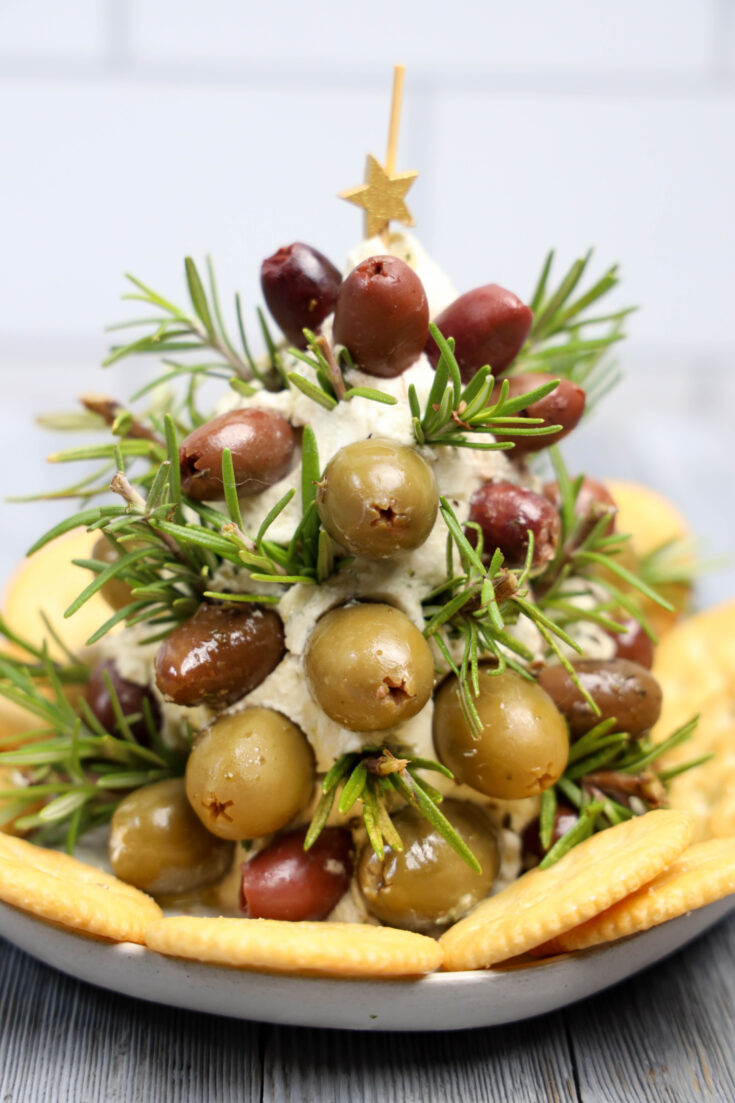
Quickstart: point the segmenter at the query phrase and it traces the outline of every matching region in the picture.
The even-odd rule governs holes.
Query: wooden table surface
[[[663,963],[608,991],[557,1013],[510,1026],[433,1034],[367,1034],[270,1026],[160,1007],[99,990],[55,972],[0,940],[0,1103],[150,1103],[217,1101],[221,1103],[382,1103],[490,1103],[611,1103],[615,1101],[735,1101],[735,1032],[732,1025],[735,990],[735,915]]]

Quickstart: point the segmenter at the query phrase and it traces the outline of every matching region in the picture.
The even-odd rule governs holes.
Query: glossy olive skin
[[[455,339],[455,353],[463,381],[468,382],[481,367],[489,364],[496,378],[511,365],[527,338],[533,319],[533,313],[516,295],[496,284],[488,284],[466,292],[446,308],[434,321],[444,337]],[[437,365],[441,353],[432,338],[424,349],[433,366]]]
[[[248,918],[266,918],[293,921],[315,921],[325,919],[349,888],[353,867],[353,842],[351,832],[346,828],[326,827],[308,851],[304,850],[306,827],[279,836],[251,860],[243,865],[240,899],[240,908]]]
[[[198,736],[187,762],[186,773],[186,793],[191,806],[208,831],[222,838],[236,840],[254,838],[280,830],[309,803],[313,793],[315,774],[313,753],[303,732],[282,714],[268,708],[252,707],[232,715],[223,716]]]
[[[621,633],[609,633],[614,641],[616,658],[629,660],[649,670],[652,669],[655,651],[654,643],[635,618],[629,617],[619,621],[625,624],[625,631]]]
[[[433,527],[438,512],[439,494],[433,471],[425,459],[414,449],[389,440],[370,439],[352,443],[339,450],[327,465],[317,490],[317,507],[321,521],[328,533],[343,547],[354,554],[373,559],[389,558],[399,552],[416,548],[425,542]]]
[[[261,286],[269,311],[290,343],[299,347],[306,347],[303,329],[317,330],[326,317],[333,311],[342,277],[340,272],[321,252],[303,243],[296,242],[279,249],[261,263]]]
[[[130,585],[118,577],[114,577],[103,584],[99,592],[110,607],[115,611],[121,610],[135,600]],[[109,565],[116,563],[119,558],[118,552],[105,536],[101,535],[93,545],[92,558]],[[128,550],[133,550],[129,545]]]
[[[216,882],[225,874],[232,860],[233,846],[208,832],[194,813],[186,797],[184,779],[176,778],[157,782],[134,791],[121,801],[112,817],[109,841],[109,854],[114,873],[122,880],[154,895],[172,895],[189,892]]]
[[[385,604],[362,603],[338,608],[326,614],[317,624],[308,641],[304,660],[308,683],[312,695],[331,719],[354,731],[381,731],[388,730],[416,715],[431,697],[434,681],[434,665],[430,648],[422,634],[402,612]]]
[[[85,690],[85,699],[91,710],[106,732],[117,735],[121,735],[113,707],[112,699],[103,675],[108,675],[125,717],[136,715],[140,717],[130,725],[130,729],[137,741],[144,745],[150,745],[150,735],[144,713],[144,702],[148,702],[151,712],[152,721],[157,728],[161,721],[159,704],[150,688],[133,682],[123,678],[112,660],[107,660],[99,664],[93,669]]]
[[[536,453],[562,440],[577,426],[584,412],[586,397],[584,390],[568,379],[559,379],[557,387],[546,396],[530,404],[514,416],[543,419],[543,424],[534,428],[541,428],[553,425],[562,426],[557,432],[536,436],[528,436],[509,433],[498,434],[498,440],[514,442],[513,456]],[[509,398],[518,397],[558,377],[544,373],[528,373],[509,378]],[[497,402],[502,384],[498,383],[493,390],[491,404]]]
[[[434,828],[409,805],[391,817],[405,847],[401,854],[387,846],[382,860],[367,843],[361,852],[358,869],[359,885],[367,907],[376,916],[392,926],[418,931],[445,925],[456,920],[489,893],[498,871],[499,860],[496,831],[492,823],[480,806],[452,799],[442,802],[442,811],[459,833],[480,862],[481,873],[474,873]]]
[[[197,502],[223,498],[222,457],[225,448],[231,451],[238,496],[245,497],[256,495],[283,478],[289,471],[294,451],[295,435],[290,423],[275,411],[250,407],[231,411],[214,418],[193,430],[180,445],[179,454],[182,490]]]
[[[603,535],[612,535],[615,530],[615,516],[617,512],[617,506],[612,496],[604,485],[596,480],[585,476],[575,501],[575,517],[585,519],[591,527],[604,515],[608,514],[610,518],[608,525],[604,528]],[[557,482],[550,482],[543,485],[543,495],[557,510],[561,510],[561,495]]]
[[[435,694],[434,743],[438,758],[453,771],[458,782],[467,784],[490,797],[513,800],[537,795],[555,783],[564,771],[569,754],[569,739],[564,719],[551,698],[541,686],[510,671],[498,674],[483,666],[480,671],[480,692],[474,703],[483,726],[478,738],[474,737],[459,705],[456,677],[450,676]]]
[[[347,348],[356,366],[366,373],[385,378],[398,376],[414,363],[422,351],[428,338],[429,311],[427,298],[419,276],[403,261],[393,256],[374,256],[362,262],[347,276],[339,290],[335,309],[334,324],[334,340]]]
[[[234,605],[201,605],[193,617],[177,626],[160,645],[155,662],[156,684],[166,699],[182,706],[207,705],[215,709],[227,707],[257,687],[279,663],[285,651],[283,623],[273,610]]]
[[[579,738],[603,720],[615,717],[618,723],[618,730],[627,732],[634,736],[640,736],[654,725],[660,715],[662,702],[662,690],[653,675],[643,667],[626,659],[602,660],[575,660],[572,664],[581,683],[601,710],[599,717],[595,714],[561,664],[550,664],[539,673],[538,680],[567,719],[571,738]]]
[[[558,513],[543,496],[506,481],[501,480],[483,484],[471,497],[469,520],[479,525],[483,535],[483,551],[489,558],[497,547],[502,551],[506,567],[520,567],[525,563],[529,542],[528,531],[533,532],[534,542],[532,568],[537,572],[545,567],[554,557],[561,535],[561,521]],[[470,527],[465,531],[471,540],[476,541],[476,533]]]

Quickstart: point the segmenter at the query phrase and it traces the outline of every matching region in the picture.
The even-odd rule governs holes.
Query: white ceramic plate
[[[735,909],[735,895],[621,942],[543,963],[506,970],[435,974],[416,980],[351,980],[280,976],[166,958],[133,944],[110,945],[59,929],[11,907],[0,905],[0,933],[19,948],[67,974],[106,989],[166,1005],[260,1021],[312,1027],[334,1027],[359,1030],[443,1030],[496,1025],[533,1017],[596,993],[658,961],[685,945]]]

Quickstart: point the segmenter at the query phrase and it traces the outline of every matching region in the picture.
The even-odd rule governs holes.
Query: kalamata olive
[[[434,321],[444,337],[455,339],[455,353],[463,382],[469,382],[479,368],[489,364],[496,378],[511,365],[527,338],[533,319],[532,311],[514,294],[496,284],[488,284],[466,292],[446,308]],[[430,338],[425,350],[434,367],[438,364],[440,352],[435,342]]]
[[[603,720],[613,717],[617,720],[619,729],[637,737],[651,728],[659,717],[662,701],[662,693],[659,684],[650,672],[636,663],[625,659],[607,660],[583,659],[572,662],[577,677],[600,709],[601,714],[597,716],[561,664],[550,664],[539,673],[538,680],[567,720],[572,738],[579,738]]]
[[[629,617],[620,622],[625,624],[625,631],[621,633],[610,633],[615,645],[615,654],[617,658],[629,660],[645,668],[650,670],[653,664],[655,648],[652,640],[635,618]]]
[[[531,403],[516,415],[531,418],[542,418],[544,424],[535,428],[560,424],[561,429],[553,433],[529,436],[507,433],[500,434],[497,439],[514,442],[514,455],[534,453],[560,441],[570,433],[580,421],[585,407],[586,395],[582,388],[568,379],[561,378],[555,390],[542,398]],[[554,379],[553,375],[542,373],[529,373],[510,377],[509,382],[509,398],[514,398],[533,390]],[[498,402],[502,382],[495,385],[490,403]]]
[[[166,699],[183,706],[207,705],[213,708],[223,708],[255,689],[279,663],[284,653],[284,632],[280,617],[271,610],[234,605],[201,605],[193,616],[176,627],[159,647],[155,662],[156,684]]]
[[[416,715],[425,705],[431,696],[434,680],[434,666],[430,648],[422,634],[402,612],[388,605],[363,603],[340,607],[328,613],[318,622],[309,639],[305,655],[305,668],[311,693],[330,718],[353,731],[381,731],[390,729]]]
[[[270,312],[289,342],[299,347],[305,347],[304,328],[315,330],[333,310],[341,280],[341,273],[320,251],[299,242],[281,248],[274,254],[263,261],[261,268],[261,287]]]
[[[294,921],[322,920],[331,912],[349,887],[353,868],[353,845],[351,832],[345,828],[327,826],[307,852],[303,846],[307,829],[303,828],[281,835],[243,866],[240,899],[241,910],[250,918],[265,918]]]
[[[383,860],[367,845],[362,849],[358,869],[358,878],[361,891],[370,912],[390,925],[413,930],[423,930],[453,922],[488,895],[497,874],[499,861],[496,831],[488,816],[478,805],[456,800],[444,800],[441,810],[474,853],[481,866],[481,873],[474,873],[432,825],[409,806],[400,810],[392,818],[404,846],[402,854],[387,846]]]
[[[555,812],[551,838],[552,847],[577,821],[580,815],[573,807],[563,802],[559,802]],[[523,829],[521,836],[524,852],[533,855],[540,860],[546,852],[541,844],[539,819],[535,818]]]
[[[356,366],[367,373],[386,378],[398,376],[414,363],[424,348],[428,335],[429,313],[427,298],[419,276],[403,261],[393,256],[374,256],[362,262],[346,277],[338,293],[334,321],[334,339],[347,348]]]
[[[100,663],[93,669],[85,690],[85,699],[91,710],[106,732],[117,735],[121,734],[113,706],[113,701],[104,676],[108,675],[124,716],[139,717],[128,726],[137,741],[145,745],[150,744],[150,735],[144,713],[145,701],[149,705],[151,716],[154,726],[158,727],[161,721],[159,704],[150,688],[123,678],[112,659]]]
[[[502,480],[483,484],[471,497],[469,520],[479,525],[483,535],[483,551],[490,557],[497,547],[503,553],[506,567],[520,567],[525,561],[529,544],[528,530],[532,531],[534,540],[532,567],[538,571],[553,559],[561,536],[561,524],[559,514],[542,495]],[[471,540],[476,540],[476,533],[469,527],[466,533]]]
[[[186,797],[184,778],[176,778],[157,782],[134,791],[122,800],[113,814],[109,838],[109,856],[115,874],[122,880],[155,895],[172,895],[189,892],[215,882],[225,874],[232,860],[233,846],[207,831],[193,811]]]
[[[119,577],[114,577],[103,584],[99,592],[110,607],[116,611],[124,608],[135,600],[130,585]],[[100,561],[108,565],[112,565],[118,561],[119,557],[117,550],[105,536],[101,535],[94,544],[92,550],[92,558]],[[129,544],[127,550],[132,550]]]
[[[186,773],[186,793],[192,807],[208,831],[222,838],[236,840],[254,838],[280,830],[308,804],[313,794],[315,770],[313,753],[303,732],[282,714],[269,708],[252,707],[235,714],[221,717],[198,737],[187,762]]]
[[[431,467],[417,450],[390,440],[370,439],[355,442],[340,449],[328,463],[318,487],[317,508],[324,527],[337,542],[352,553],[375,559],[390,557],[401,551],[417,548],[428,538],[437,515],[439,496],[437,484]]]
[[[206,501],[223,497],[222,466],[222,454],[225,449],[231,450],[237,493],[244,497],[258,494],[284,477],[289,471],[294,449],[294,432],[288,421],[279,414],[271,410],[249,407],[228,412],[212,419],[193,430],[182,442],[179,451],[181,471],[181,483],[184,493],[198,501]]]
[[[510,671],[499,674],[487,667],[480,669],[480,693],[473,700],[482,725],[479,737],[475,737],[462,711],[457,692],[457,680],[453,675],[443,683],[435,696],[434,725],[434,743],[439,759],[453,771],[458,782],[466,784],[489,796],[510,801],[536,795],[555,783],[564,771],[568,759],[569,739],[564,719],[551,698],[538,684]]]
[[[592,525],[604,515],[609,513],[610,519],[609,523],[604,530],[603,535],[612,535],[615,530],[615,516],[617,512],[617,506],[612,496],[603,484],[585,475],[575,501],[575,518],[584,519]],[[561,496],[558,483],[554,481],[543,485],[543,495],[557,510],[561,510]]]

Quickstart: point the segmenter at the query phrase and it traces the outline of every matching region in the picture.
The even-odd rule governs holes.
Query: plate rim
[[[133,943],[112,943],[54,925],[35,915],[0,902],[0,935],[24,952],[71,977],[118,994],[176,1008],[282,1025],[357,1030],[425,1031],[470,1029],[530,1019],[596,994],[628,978],[684,947],[735,910],[734,894],[654,928],[602,946],[525,965],[485,970],[434,973],[412,978],[354,978],[283,974],[218,965],[165,956]]]

